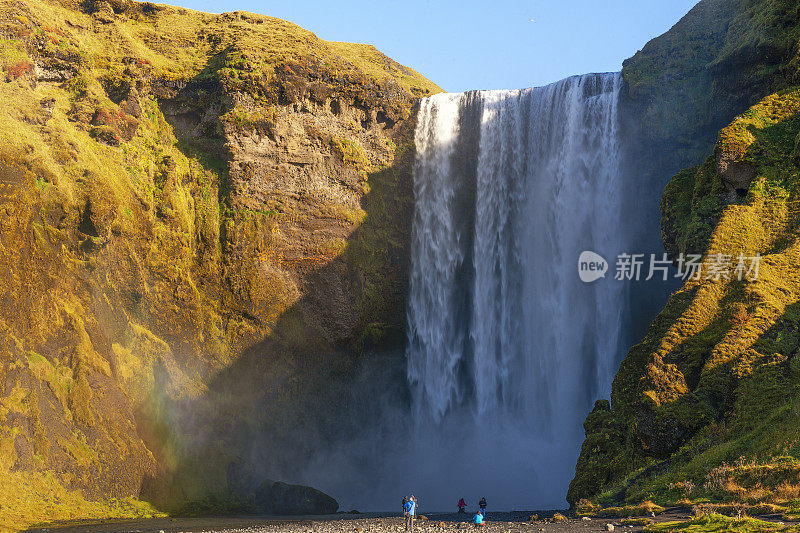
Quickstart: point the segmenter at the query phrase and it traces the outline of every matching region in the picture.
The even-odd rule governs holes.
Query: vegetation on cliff
[[[148,515],[158,511],[133,499],[141,495],[172,505],[203,495],[170,491],[161,481],[181,465],[193,435],[180,422],[177,407],[207,396],[210,382],[249,349],[269,364],[249,368],[249,376],[268,371],[282,379],[260,385],[265,394],[303,393],[302,386],[286,386],[306,371],[292,355],[312,345],[318,355],[337,359],[337,348],[352,354],[335,365],[345,377],[353,355],[369,346],[392,343],[403,320],[407,227],[402,223],[411,204],[410,183],[412,108],[418,97],[440,89],[367,45],[328,43],[289,22],[249,13],[208,14],[129,0],[60,1],[0,1],[0,365],[0,527],[17,528],[44,519]],[[233,448],[220,460],[220,471],[236,457]],[[224,481],[216,479],[206,488],[225,492]]]
[[[673,147],[677,154],[653,153],[654,157],[685,161],[696,161],[705,156],[715,133],[736,115],[766,95],[792,84],[797,71],[796,49],[800,34],[797,22],[800,17],[800,7],[792,0],[703,0],[668,32],[650,42],[639,52],[623,64],[623,76],[626,86],[626,96],[632,104],[643,137],[658,144],[655,148]]]
[[[738,256],[762,256],[757,280],[708,276],[690,280],[672,296],[641,342],[629,351],[614,381],[611,402],[599,401],[584,425],[587,435],[569,494],[571,504],[588,497],[602,504],[651,500],[661,504],[709,505],[725,513],[792,512],[800,498],[798,413],[800,408],[800,336],[798,332],[800,284],[797,272],[800,247],[797,231],[800,173],[797,146],[800,135],[800,98],[798,52],[800,37],[800,7],[794,2],[755,1],[726,3],[705,1],[694,10],[728,29],[714,38],[703,30],[693,37],[685,19],[674,34],[645,47],[647,53],[689,42],[688,54],[694,57],[693,42],[706,39],[716,47],[715,58],[698,56],[697,75],[712,81],[711,100],[696,100],[707,113],[720,104],[715,95],[749,83],[749,95],[762,93],[760,99],[719,132],[714,153],[700,166],[680,172],[667,186],[662,197],[662,233],[665,247],[674,260],[681,254],[704,254],[707,268],[714,257],[728,257],[735,266]],[[627,78],[634,88],[638,80],[662,79],[681,63],[639,64],[643,71],[629,72]],[[675,111],[672,101],[665,101],[662,118]],[[699,522],[680,530],[701,530]]]

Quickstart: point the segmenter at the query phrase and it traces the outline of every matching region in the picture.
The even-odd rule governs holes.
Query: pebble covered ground
[[[34,529],[29,531],[39,533],[276,533],[400,533],[405,531],[402,518],[397,514],[342,514],[329,516],[298,518],[280,518],[276,517],[256,518],[179,518],[124,522],[110,522]],[[544,517],[553,513],[541,513],[542,519],[529,520],[533,512],[495,513],[489,512],[485,525],[480,527],[472,525],[464,515],[448,514],[428,514],[426,519],[415,520],[414,533],[435,533],[458,532],[469,533],[486,532],[534,533],[547,532],[559,533],[616,531],[628,533],[642,531],[642,526],[624,525],[621,519],[603,518],[586,519],[572,518],[559,522]],[[657,521],[686,519],[686,513],[670,512],[656,518]]]
[[[485,532],[535,533],[540,532],[602,532],[609,531],[607,524],[614,526],[613,531],[642,531],[642,527],[624,526],[611,520],[578,520],[572,519],[561,523],[531,522],[490,521],[479,527],[465,522],[436,521],[416,522],[413,533],[443,533],[448,531]],[[224,533],[390,533],[404,532],[405,528],[401,518],[389,518],[387,519],[364,519],[358,520],[318,522],[314,521],[303,522],[299,524],[274,524],[235,530],[225,530]]]

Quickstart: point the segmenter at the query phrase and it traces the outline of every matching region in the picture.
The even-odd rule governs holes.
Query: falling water
[[[626,294],[622,284],[613,280],[614,259],[625,247],[617,108],[620,82],[619,74],[594,74],[570,78],[550,86],[516,91],[487,91],[436,95],[422,100],[415,138],[417,153],[414,175],[416,206],[412,239],[412,260],[408,314],[407,376],[412,392],[414,419],[409,483],[415,482],[434,504],[451,506],[461,492],[494,498],[499,508],[531,508],[562,505],[582,437],[581,423],[596,398],[607,397],[618,356]],[[593,250],[609,260],[611,275],[592,284],[582,283],[577,274],[577,259],[583,250]]]

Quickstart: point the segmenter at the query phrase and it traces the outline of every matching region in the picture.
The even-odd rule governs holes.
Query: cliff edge
[[[590,501],[608,506],[652,500],[663,505],[708,505],[732,512],[792,512],[800,493],[796,478],[800,464],[797,446],[798,320],[797,238],[798,120],[800,5],[786,1],[749,1],[727,2],[704,0],[670,32],[652,42],[625,64],[624,76],[632,99],[646,102],[632,112],[641,116],[655,151],[660,138],[678,160],[713,152],[703,164],[701,156],[668,183],[661,200],[662,243],[674,261],[682,254],[703,254],[705,272],[697,279],[690,279],[669,298],[667,305],[650,326],[643,340],[628,352],[613,383],[611,401],[599,400],[585,422],[586,437],[567,499],[574,506],[592,508]],[[762,256],[757,278],[736,275],[737,257]],[[708,275],[715,257],[731,262],[727,275]],[[712,131],[715,145],[706,141]]]
[[[403,325],[413,152],[414,108],[419,98],[441,89],[367,45],[326,42],[287,21],[241,12],[213,15],[149,3],[124,0],[2,1],[0,8],[0,352],[0,525],[15,529],[40,520],[117,516],[144,516],[159,512],[139,496],[169,508],[208,496],[174,489],[174,472],[191,470],[183,460],[199,439],[187,421],[186,407],[202,401],[246,353],[256,360],[236,376],[259,377],[259,394],[288,398],[305,393],[298,376],[340,379],[365,350],[397,346]],[[222,473],[200,490],[227,493],[225,468],[235,462],[235,449],[219,462]],[[220,419],[206,418],[202,426],[225,432]],[[300,358],[315,353],[313,363]]]

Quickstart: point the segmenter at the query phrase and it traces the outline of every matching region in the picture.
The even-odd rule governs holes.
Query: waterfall
[[[478,91],[459,94],[439,94],[422,100],[415,137],[417,156],[414,169],[415,206],[408,314],[407,376],[411,390],[415,423],[414,453],[418,471],[441,474],[441,483],[452,483],[507,500],[499,505],[532,506],[562,505],[583,434],[580,425],[595,399],[608,396],[620,349],[626,294],[625,285],[614,280],[614,258],[625,249],[618,115],[619,74],[594,74],[570,78],[549,86],[515,91]],[[584,249],[597,252],[609,261],[608,277],[589,284],[578,279],[577,260]],[[438,499],[436,476],[429,474],[424,490]],[[441,496],[446,503],[459,495]],[[456,474],[461,467],[471,474]]]

